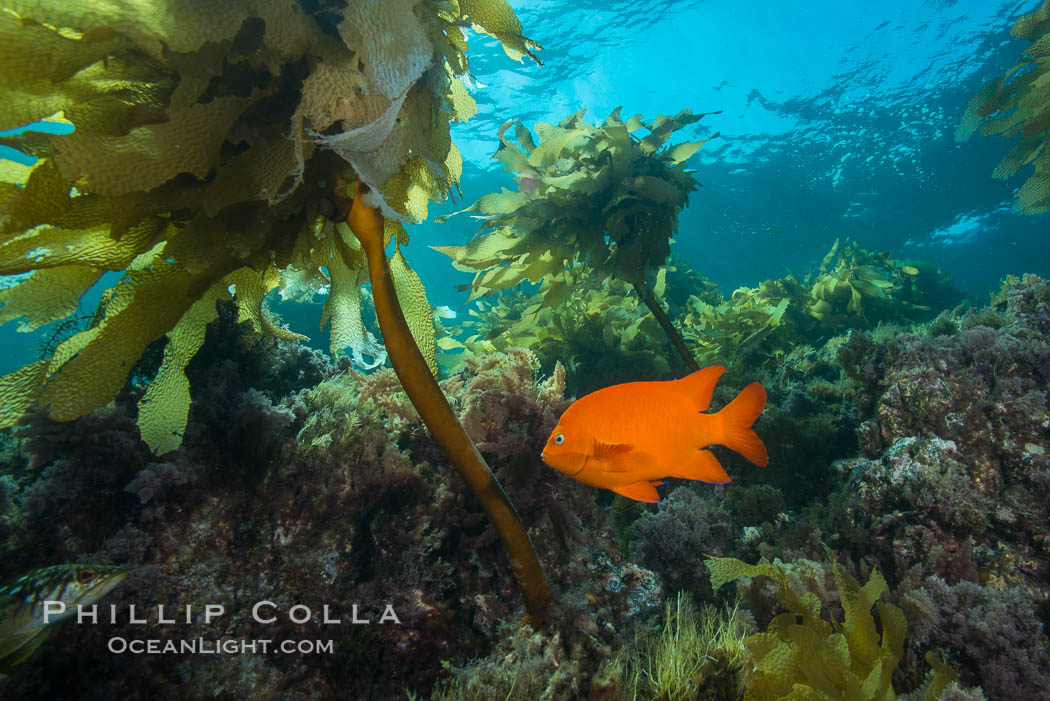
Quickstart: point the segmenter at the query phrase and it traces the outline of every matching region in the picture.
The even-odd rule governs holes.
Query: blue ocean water
[[[543,66],[509,60],[496,40],[472,34],[470,60],[479,114],[452,132],[465,160],[460,197],[431,209],[431,216],[456,210],[512,181],[489,156],[496,150],[498,127],[507,120],[557,122],[583,107],[593,123],[621,105],[625,116],[723,111],[675,134],[683,141],[721,133],[689,161],[704,187],[694,193],[681,217],[676,252],[726,290],[805,269],[826,252],[835,238],[852,239],[871,250],[893,250],[895,257],[925,259],[946,270],[973,301],[982,302],[1006,274],[1050,274],[1050,255],[1045,244],[1050,215],[1020,215],[1011,210],[1013,195],[1031,168],[1006,181],[994,180],[991,172],[1012,145],[997,137],[979,137],[958,144],[954,133],[967,104],[980,85],[1014,65],[1027,43],[1009,36],[1015,18],[1034,8],[1031,2],[983,0],[888,0],[878,3],[756,1],[744,9],[734,0],[681,1],[637,0],[511,0],[528,36],[542,44]],[[477,231],[477,221],[463,215],[441,225],[429,221],[409,228],[412,242],[404,253],[426,283],[431,303],[459,308],[466,296],[452,288],[471,279],[427,246],[466,243]],[[44,333],[16,334],[12,323],[0,330],[0,373],[34,359]],[[281,305],[286,322],[324,348],[326,341],[317,328],[319,310]]]
[[[0,374],[8,373],[40,357],[41,346],[49,335],[49,326],[30,333],[20,333],[16,332],[17,322],[0,327]],[[47,133],[68,133],[73,129],[70,125],[57,122],[43,121],[30,126],[35,130]],[[10,147],[0,145],[0,159],[6,159],[25,164],[31,164],[35,160]],[[81,301],[82,308],[90,308],[90,304],[97,304],[101,293],[92,289]],[[11,285],[24,278],[24,276],[0,276],[0,289]],[[18,133],[27,130],[22,128],[12,130],[0,131],[0,136]],[[104,283],[111,285],[114,280],[108,275]]]
[[[584,107],[590,121],[599,123],[617,105],[626,115],[724,110],[681,132],[683,140],[721,133],[690,161],[704,187],[693,194],[680,222],[677,251],[697,269],[729,290],[806,268],[825,253],[836,237],[854,239],[867,248],[930,261],[953,275],[957,286],[982,303],[1006,274],[1050,274],[1050,257],[1046,245],[1050,215],[1020,215],[1011,210],[1014,192],[1031,172],[1031,166],[1005,182],[991,178],[992,170],[1013,144],[996,137],[979,137],[957,144],[954,133],[967,104],[981,85],[1013,66],[1028,43],[1009,36],[1015,18],[1037,6],[1031,2],[983,0],[889,0],[878,3],[815,1],[737,3],[732,0],[663,2],[655,0],[511,0],[529,35],[541,43],[543,66],[509,63],[498,44],[484,36],[471,38],[471,70],[478,82],[479,115],[453,132],[468,164],[463,180],[464,204],[510,183],[489,158],[496,148],[496,131],[505,120],[556,122]],[[468,280],[448,267],[447,257],[413,245],[408,255],[440,300],[449,284]],[[476,223],[462,216],[442,225],[426,224],[411,229],[414,243],[462,243],[475,233]]]

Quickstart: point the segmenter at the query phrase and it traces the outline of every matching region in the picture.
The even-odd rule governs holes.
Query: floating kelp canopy
[[[487,194],[463,211],[478,212],[486,217],[480,234],[466,246],[433,246],[453,259],[456,268],[475,272],[470,300],[512,288],[524,281],[540,283],[538,311],[542,305],[555,306],[569,294],[572,268],[579,266],[602,281],[614,277],[631,283],[689,366],[698,369],[645,280],[646,273],[663,265],[670,253],[670,242],[677,230],[678,217],[690,194],[699,184],[684,164],[707,140],[668,145],[673,132],[717,112],[693,114],[689,109],[645,123],[639,114],[624,122],[617,107],[599,128],[583,120],[583,109],[555,125],[539,122],[534,126],[538,141],[521,123],[506,122],[499,131],[500,146],[493,157],[517,178],[518,190]],[[645,129],[649,133],[639,139],[633,133]],[[507,135],[514,126],[514,141]]]
[[[265,335],[298,339],[263,309],[265,293],[281,285],[329,290],[321,324],[331,322],[331,349],[382,362],[384,351],[362,324],[360,286],[367,278],[362,250],[335,212],[333,189],[337,182],[359,180],[371,186],[370,200],[387,215],[386,236],[407,244],[403,222],[426,217],[428,200],[440,200],[459,179],[462,160],[449,135],[449,121],[470,118],[476,109],[460,78],[468,69],[464,27],[473,26],[498,38],[511,57],[535,56],[506,0],[344,2],[268,0],[69,3],[56,0],[3,1],[0,19],[0,130],[59,114],[76,128],[71,134],[23,133],[0,141],[40,160],[33,166],[0,170],[0,275],[33,273],[20,283],[0,291],[0,324],[20,318],[23,332],[72,315],[82,294],[107,271],[123,271],[120,281],[105,292],[91,326],[61,342],[49,356],[0,379],[0,427],[12,425],[30,405],[45,405],[55,420],[73,420],[112,400],[149,344],[167,337],[163,362],[140,405],[139,422],[144,440],[159,454],[179,446],[189,406],[189,388],[183,369],[200,347],[217,300],[234,297],[241,315]],[[390,264],[414,329],[433,329],[421,284],[396,251]]]
[[[712,113],[694,114],[687,109],[672,117],[661,116],[647,125],[639,114],[623,122],[618,107],[599,128],[584,121],[582,109],[555,126],[540,122],[535,125],[536,139],[521,123],[506,122],[499,131],[500,146],[493,157],[517,178],[518,190],[487,194],[463,211],[480,213],[486,217],[480,235],[464,246],[433,246],[453,259],[457,268],[476,272],[472,287],[471,299],[513,288],[524,280],[540,284],[547,304],[555,304],[568,293],[566,269],[581,263],[593,274],[631,279],[639,272],[660,267],[670,254],[669,243],[677,228],[677,217],[691,193],[699,184],[683,164],[707,141],[696,141],[665,147],[673,132]],[[631,135],[642,128],[650,132],[642,139]],[[508,134],[513,126],[514,141]]]
[[[992,174],[1001,180],[1010,177],[1029,164],[1034,164],[1035,171],[1022,185],[1016,195],[1015,208],[1021,213],[1036,214],[1050,210],[1050,0],[1045,0],[1039,9],[1018,19],[1011,30],[1012,35],[1032,42],[1016,65],[1004,75],[984,85],[971,101],[956,134],[958,141],[966,140],[980,127],[982,135],[1001,134],[1005,139],[1020,135],[1020,140],[998,165]]]

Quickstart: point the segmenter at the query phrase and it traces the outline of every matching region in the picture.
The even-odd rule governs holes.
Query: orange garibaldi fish
[[[708,409],[716,383],[725,370],[724,366],[711,366],[674,381],[634,382],[607,387],[582,397],[565,411],[543,449],[542,458],[548,465],[585,484],[610,490],[629,498],[646,502],[658,502],[660,498],[655,488],[666,476],[723,484],[732,481],[712,452],[702,449],[715,444],[723,445],[739,453],[756,465],[764,467],[769,463],[766,448],[751,426],[764,409],[767,393],[757,381],[752,383],[718,413],[701,413]]]

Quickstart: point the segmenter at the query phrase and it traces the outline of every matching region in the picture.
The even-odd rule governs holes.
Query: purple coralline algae
[[[857,433],[866,459],[840,463],[858,500],[856,516],[870,521],[877,544],[901,572],[924,559],[939,559],[926,573],[956,578],[1004,581],[1045,595],[1050,568],[1046,555],[1050,494],[1046,488],[1050,477],[1047,393],[1050,380],[1050,343],[1047,336],[1050,301],[1050,283],[1032,275],[1009,279],[988,308],[968,312],[955,329],[939,335],[899,334],[867,356],[873,402]]]
[[[13,576],[34,563],[57,561],[119,562],[133,569],[128,579],[104,602],[117,612],[115,623],[69,626],[0,687],[6,697],[115,698],[231,695],[264,698],[403,698],[406,689],[427,691],[444,674],[443,661],[464,661],[497,649],[506,623],[522,617],[520,596],[495,530],[429,437],[391,374],[342,372],[318,354],[291,346],[253,347],[229,329],[210,338],[189,369],[194,398],[182,448],[155,458],[138,439],[133,417],[134,394],[77,421],[59,425],[37,414],[22,429],[25,457],[8,489],[5,524],[16,523],[7,544],[20,558],[4,560],[2,576]],[[549,661],[566,661],[584,681],[622,640],[623,622],[647,615],[663,604],[657,575],[625,560],[615,549],[610,519],[587,488],[541,465],[540,447],[565,406],[563,369],[541,382],[536,378],[537,361],[529,351],[514,350],[469,363],[464,371],[442,382],[443,388],[521,515],[559,597],[552,627],[525,636]],[[122,640],[170,642],[269,640],[273,644],[333,645],[324,655],[295,646],[291,654],[115,654],[106,647]],[[222,614],[205,621],[206,605],[223,606]]]
[[[968,683],[981,685],[988,699],[1025,699],[1050,698],[1050,670],[1048,666],[1048,643],[1044,628],[1028,594],[1018,587],[989,587],[966,581],[951,585],[937,577],[928,577],[921,589],[933,600],[940,614],[939,624],[931,629],[926,644],[952,649],[962,679]]]
[[[632,559],[661,575],[670,589],[697,590],[707,578],[703,562],[707,554],[721,555],[731,551],[730,545],[741,537],[741,528],[730,518],[723,499],[711,494],[698,493],[696,487],[680,486],[672,491],[655,511],[647,512],[633,523]],[[710,492],[712,488],[704,484],[700,489]]]

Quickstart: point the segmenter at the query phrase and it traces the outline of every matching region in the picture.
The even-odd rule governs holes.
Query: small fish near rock
[[[11,584],[0,588],[0,679],[12,672],[14,667],[30,657],[58,628],[58,624],[76,613],[77,606],[89,606],[107,595],[128,575],[122,567],[100,565],[62,564],[34,570]],[[62,612],[58,613],[48,605],[59,607]]]
[[[706,413],[718,380],[725,371],[724,366],[710,366],[679,380],[625,383],[605,388],[582,397],[565,411],[543,449],[542,458],[546,464],[585,484],[611,490],[620,495],[643,502],[659,502],[660,497],[656,489],[667,476],[725,485],[731,480],[713,453],[703,448],[712,445],[725,445],[762,468],[768,464],[767,448],[751,427],[766,405],[766,391],[757,381],[745,387],[733,401],[716,413]]]

